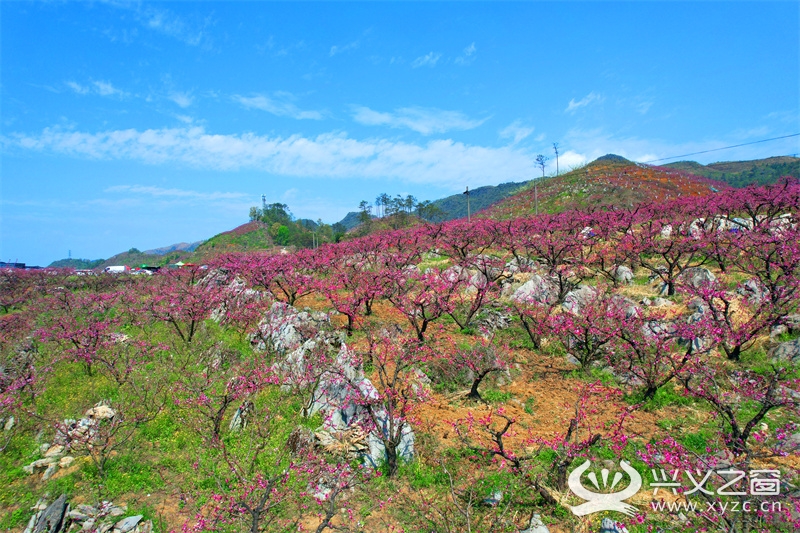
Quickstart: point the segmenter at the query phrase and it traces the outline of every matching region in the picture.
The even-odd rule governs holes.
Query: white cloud
[[[184,109],[191,106],[193,102],[193,97],[188,93],[175,91],[169,92],[168,98],[180,107]]]
[[[477,50],[474,42],[473,42],[463,50],[463,54],[455,59],[455,63],[462,65],[467,65],[473,62],[475,58],[475,54]]]
[[[516,120],[498,132],[501,138],[508,138],[512,139],[514,144],[516,144],[528,137],[534,132],[535,128],[524,126],[520,120]]]
[[[330,133],[312,137],[294,135],[286,138],[263,136],[252,133],[225,135],[208,133],[201,127],[184,128],[139,130],[131,129],[90,133],[48,128],[36,135],[15,134],[2,140],[6,149],[13,148],[43,152],[52,152],[69,156],[101,160],[132,160],[152,164],[178,163],[195,168],[225,170],[254,169],[282,176],[301,177],[396,179],[407,182],[436,184],[457,188],[466,183],[495,184],[532,175],[535,170],[532,154],[510,146],[499,148],[469,145],[451,140],[433,140],[423,145],[379,139],[360,140],[349,138],[345,133]]]
[[[109,96],[122,98],[128,96],[127,93],[113,86],[110,82],[93,80],[89,84],[85,85],[80,84],[71,80],[65,82],[65,85],[74,92],[81,95],[94,94],[101,96],[109,97]]]
[[[123,91],[116,88],[110,83],[101,81],[94,81],[93,84],[97,93],[102,96],[111,96],[124,95]]]
[[[73,81],[67,81],[66,84],[68,87],[78,94],[88,94],[90,89],[87,87],[79,84]]]
[[[412,67],[415,68],[426,66],[434,67],[437,63],[441,57],[441,54],[437,54],[433,52],[431,52],[423,56],[416,58],[411,64]]]
[[[570,150],[559,154],[558,159],[558,165],[561,173],[568,171],[573,168],[588,163],[589,161],[586,156]],[[550,162],[552,167],[555,162],[555,158]]]
[[[425,135],[430,135],[436,133],[442,133],[452,130],[469,130],[479,126],[489,118],[474,120],[459,112],[429,108],[415,107],[408,107],[396,109],[393,113],[389,112],[379,112],[363,106],[356,106],[354,110],[353,120],[366,125],[383,125],[395,128],[407,128]]]
[[[578,108],[585,107],[594,102],[602,102],[604,99],[604,97],[593,92],[591,92],[586,96],[577,102],[572,98],[564,112],[570,113],[574,113]]]
[[[283,92],[277,92],[273,94],[274,98],[264,95],[258,95],[247,97],[239,95],[233,95],[233,100],[248,109],[257,109],[268,112],[277,116],[286,116],[300,120],[304,119],[319,120],[323,119],[323,115],[321,112],[312,110],[301,110],[289,100],[295,100],[291,94]]]

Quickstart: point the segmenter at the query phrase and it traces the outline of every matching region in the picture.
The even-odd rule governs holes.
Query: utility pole
[[[466,190],[463,194],[465,194],[467,198],[468,220],[468,222],[471,222],[470,203],[470,198],[468,186],[467,185]]]
[[[545,169],[547,157],[539,153],[536,158],[537,165],[541,167],[542,173],[542,178],[544,178]],[[537,183],[538,179],[534,181],[535,199],[535,214],[538,215],[538,196]]]
[[[558,177],[559,173],[558,158],[559,154],[558,149],[558,143],[554,141],[553,146],[556,156],[557,173],[556,174]]]

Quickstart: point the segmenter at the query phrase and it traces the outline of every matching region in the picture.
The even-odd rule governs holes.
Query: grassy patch
[[[495,389],[488,389],[481,393],[481,397],[486,401],[490,403],[504,403],[510,400],[513,396],[513,394],[509,392],[500,391]]]

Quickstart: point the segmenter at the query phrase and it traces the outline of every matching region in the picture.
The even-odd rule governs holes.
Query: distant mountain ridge
[[[706,165],[691,161],[680,161],[658,167],[634,163],[618,155],[608,154],[582,167],[555,177],[480,187],[470,190],[470,208],[473,215],[501,218],[530,215],[535,211],[535,197],[538,192],[539,211],[543,213],[592,206],[615,205],[627,207],[639,202],[667,199],[678,196],[710,194],[727,186],[742,187],[751,183],[764,184],[773,183],[783,176],[800,177],[800,157],[781,156],[749,161],[720,162]],[[132,249],[105,260],[63,259],[50,263],[51,267],[82,268],[102,268],[106,266],[126,264],[133,267],[142,264],[160,265],[181,260],[201,259],[224,251],[243,251],[273,246],[267,228],[251,224],[243,225],[205,240],[192,243],[179,243],[142,252]],[[446,213],[444,221],[467,217],[467,198],[462,192],[450,196],[432,201],[434,205]],[[349,212],[340,222],[348,231],[360,224],[359,212]],[[313,220],[303,220],[310,227],[317,225]]]
[[[192,243],[183,242],[167,246],[144,251],[143,254],[158,255],[163,255],[177,251],[183,251],[192,252],[206,240],[202,240]]]

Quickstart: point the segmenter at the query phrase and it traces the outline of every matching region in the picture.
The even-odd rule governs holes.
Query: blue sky
[[[355,3],[267,2],[145,2],[99,1],[93,2],[0,2],[2,190],[0,196],[0,260],[44,264],[63,257],[100,258],[134,247],[142,249],[207,238],[246,222],[248,209],[262,198],[287,203],[295,216],[334,222],[382,192],[433,199],[478,186],[535,178],[535,158],[540,152],[554,159],[552,143],[559,142],[561,170],[612,152],[640,162],[800,132],[800,2],[450,2]],[[800,153],[797,137],[691,157],[703,163]]]

